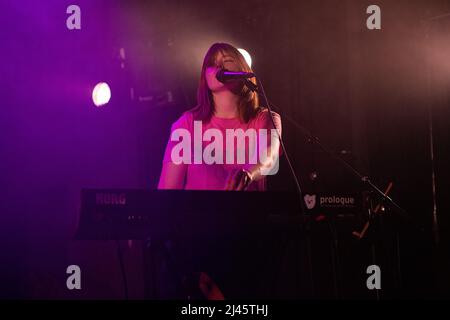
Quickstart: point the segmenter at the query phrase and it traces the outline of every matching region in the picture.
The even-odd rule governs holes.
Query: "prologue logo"
[[[307,208],[309,209],[313,209],[315,207],[316,203],[316,195],[310,195],[306,194],[304,197],[305,203]]]
[[[329,205],[334,206],[353,206],[355,203],[355,199],[352,197],[345,197],[331,196],[329,197],[320,197],[320,205],[323,206]]]

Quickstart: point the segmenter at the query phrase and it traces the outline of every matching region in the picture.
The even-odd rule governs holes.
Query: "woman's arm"
[[[172,124],[170,132],[170,137],[166,146],[163,159],[163,163],[159,181],[158,185],[158,189],[184,189],[185,184],[186,180],[187,168],[187,164],[183,162],[176,164],[173,161],[172,155],[172,151],[175,146],[178,142],[178,140],[172,140],[172,136],[175,131],[180,129],[185,131],[192,132],[192,121],[193,121],[191,113],[184,113],[179,119]]]
[[[259,146],[257,151],[254,155],[255,158],[252,162],[257,164],[243,166],[245,167],[241,170],[237,170],[231,173],[225,188],[227,190],[244,190],[253,182],[260,180],[266,176],[276,174],[279,166],[280,146],[279,136],[281,136],[281,119],[278,113],[273,112],[273,114],[276,130],[274,127],[268,111],[263,111],[260,115],[258,126],[258,129],[265,129],[267,133],[265,141],[258,141]]]
[[[158,185],[158,189],[184,189],[185,180],[187,169],[187,164],[175,164],[171,162],[164,162],[163,164],[161,173]]]
[[[274,128],[269,111],[266,110],[261,113],[259,118],[258,129],[266,130],[266,139],[260,141],[258,138],[258,150],[257,155],[255,152],[256,164],[252,166],[246,166],[246,170],[249,174],[251,181],[257,181],[263,178],[267,175],[273,175],[278,171],[280,151],[280,142],[279,138],[281,135],[281,119],[279,114],[272,112],[272,114],[275,125]]]

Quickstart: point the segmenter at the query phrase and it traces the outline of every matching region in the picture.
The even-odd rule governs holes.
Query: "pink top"
[[[247,123],[240,122],[239,118],[226,119],[213,116],[208,123],[202,122],[201,127],[201,133],[202,152],[206,146],[212,143],[211,141],[204,141],[203,133],[209,129],[218,129],[222,133],[223,141],[223,163],[218,163],[206,164],[202,156],[201,164],[194,163],[194,139],[200,136],[197,131],[197,136],[194,136],[194,123],[193,114],[189,111],[184,113],[178,120],[174,122],[171,128],[171,138],[173,132],[177,129],[182,128],[187,130],[191,137],[191,159],[190,164],[187,164],[187,170],[184,189],[193,190],[224,190],[229,175],[232,170],[245,168],[246,169],[252,166],[248,156],[248,143],[245,144],[245,164],[238,164],[237,159],[237,144],[235,138],[234,149],[234,161],[230,164],[226,163],[226,129],[241,129],[245,131],[248,129],[256,129],[257,144],[259,148],[259,129],[267,129],[267,144],[270,144],[270,133],[273,127],[268,110],[264,109]],[[163,162],[173,162],[171,156],[172,150],[174,146],[180,143],[183,139],[173,141],[169,137],[169,141],[166,147]],[[266,190],[266,179],[265,177],[258,181],[254,181],[247,190],[252,191],[262,191]],[[279,132],[281,133],[281,122],[279,114],[273,112],[275,123]],[[179,154],[183,155],[182,150]]]

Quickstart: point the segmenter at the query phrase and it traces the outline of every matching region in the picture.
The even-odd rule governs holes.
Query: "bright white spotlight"
[[[92,93],[92,97],[94,104],[98,107],[102,106],[108,103],[111,97],[111,92],[110,88],[108,84],[104,82],[99,82],[94,88]]]
[[[239,48],[238,50],[243,56],[245,60],[251,69],[252,62],[252,59],[250,55],[245,49]]]

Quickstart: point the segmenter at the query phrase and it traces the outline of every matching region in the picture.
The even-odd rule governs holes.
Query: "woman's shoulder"
[[[179,118],[175,121],[173,122],[172,127],[172,131],[176,129],[181,128],[188,129],[188,130],[192,128],[193,120],[193,114],[191,110],[189,110],[184,112],[183,112]]]
[[[271,123],[271,118],[270,120],[271,114],[277,126],[281,125],[281,117],[277,112],[273,111],[272,110],[270,115],[269,110],[268,108],[260,108],[257,114],[256,113],[255,121],[260,124],[265,125],[263,124]]]

